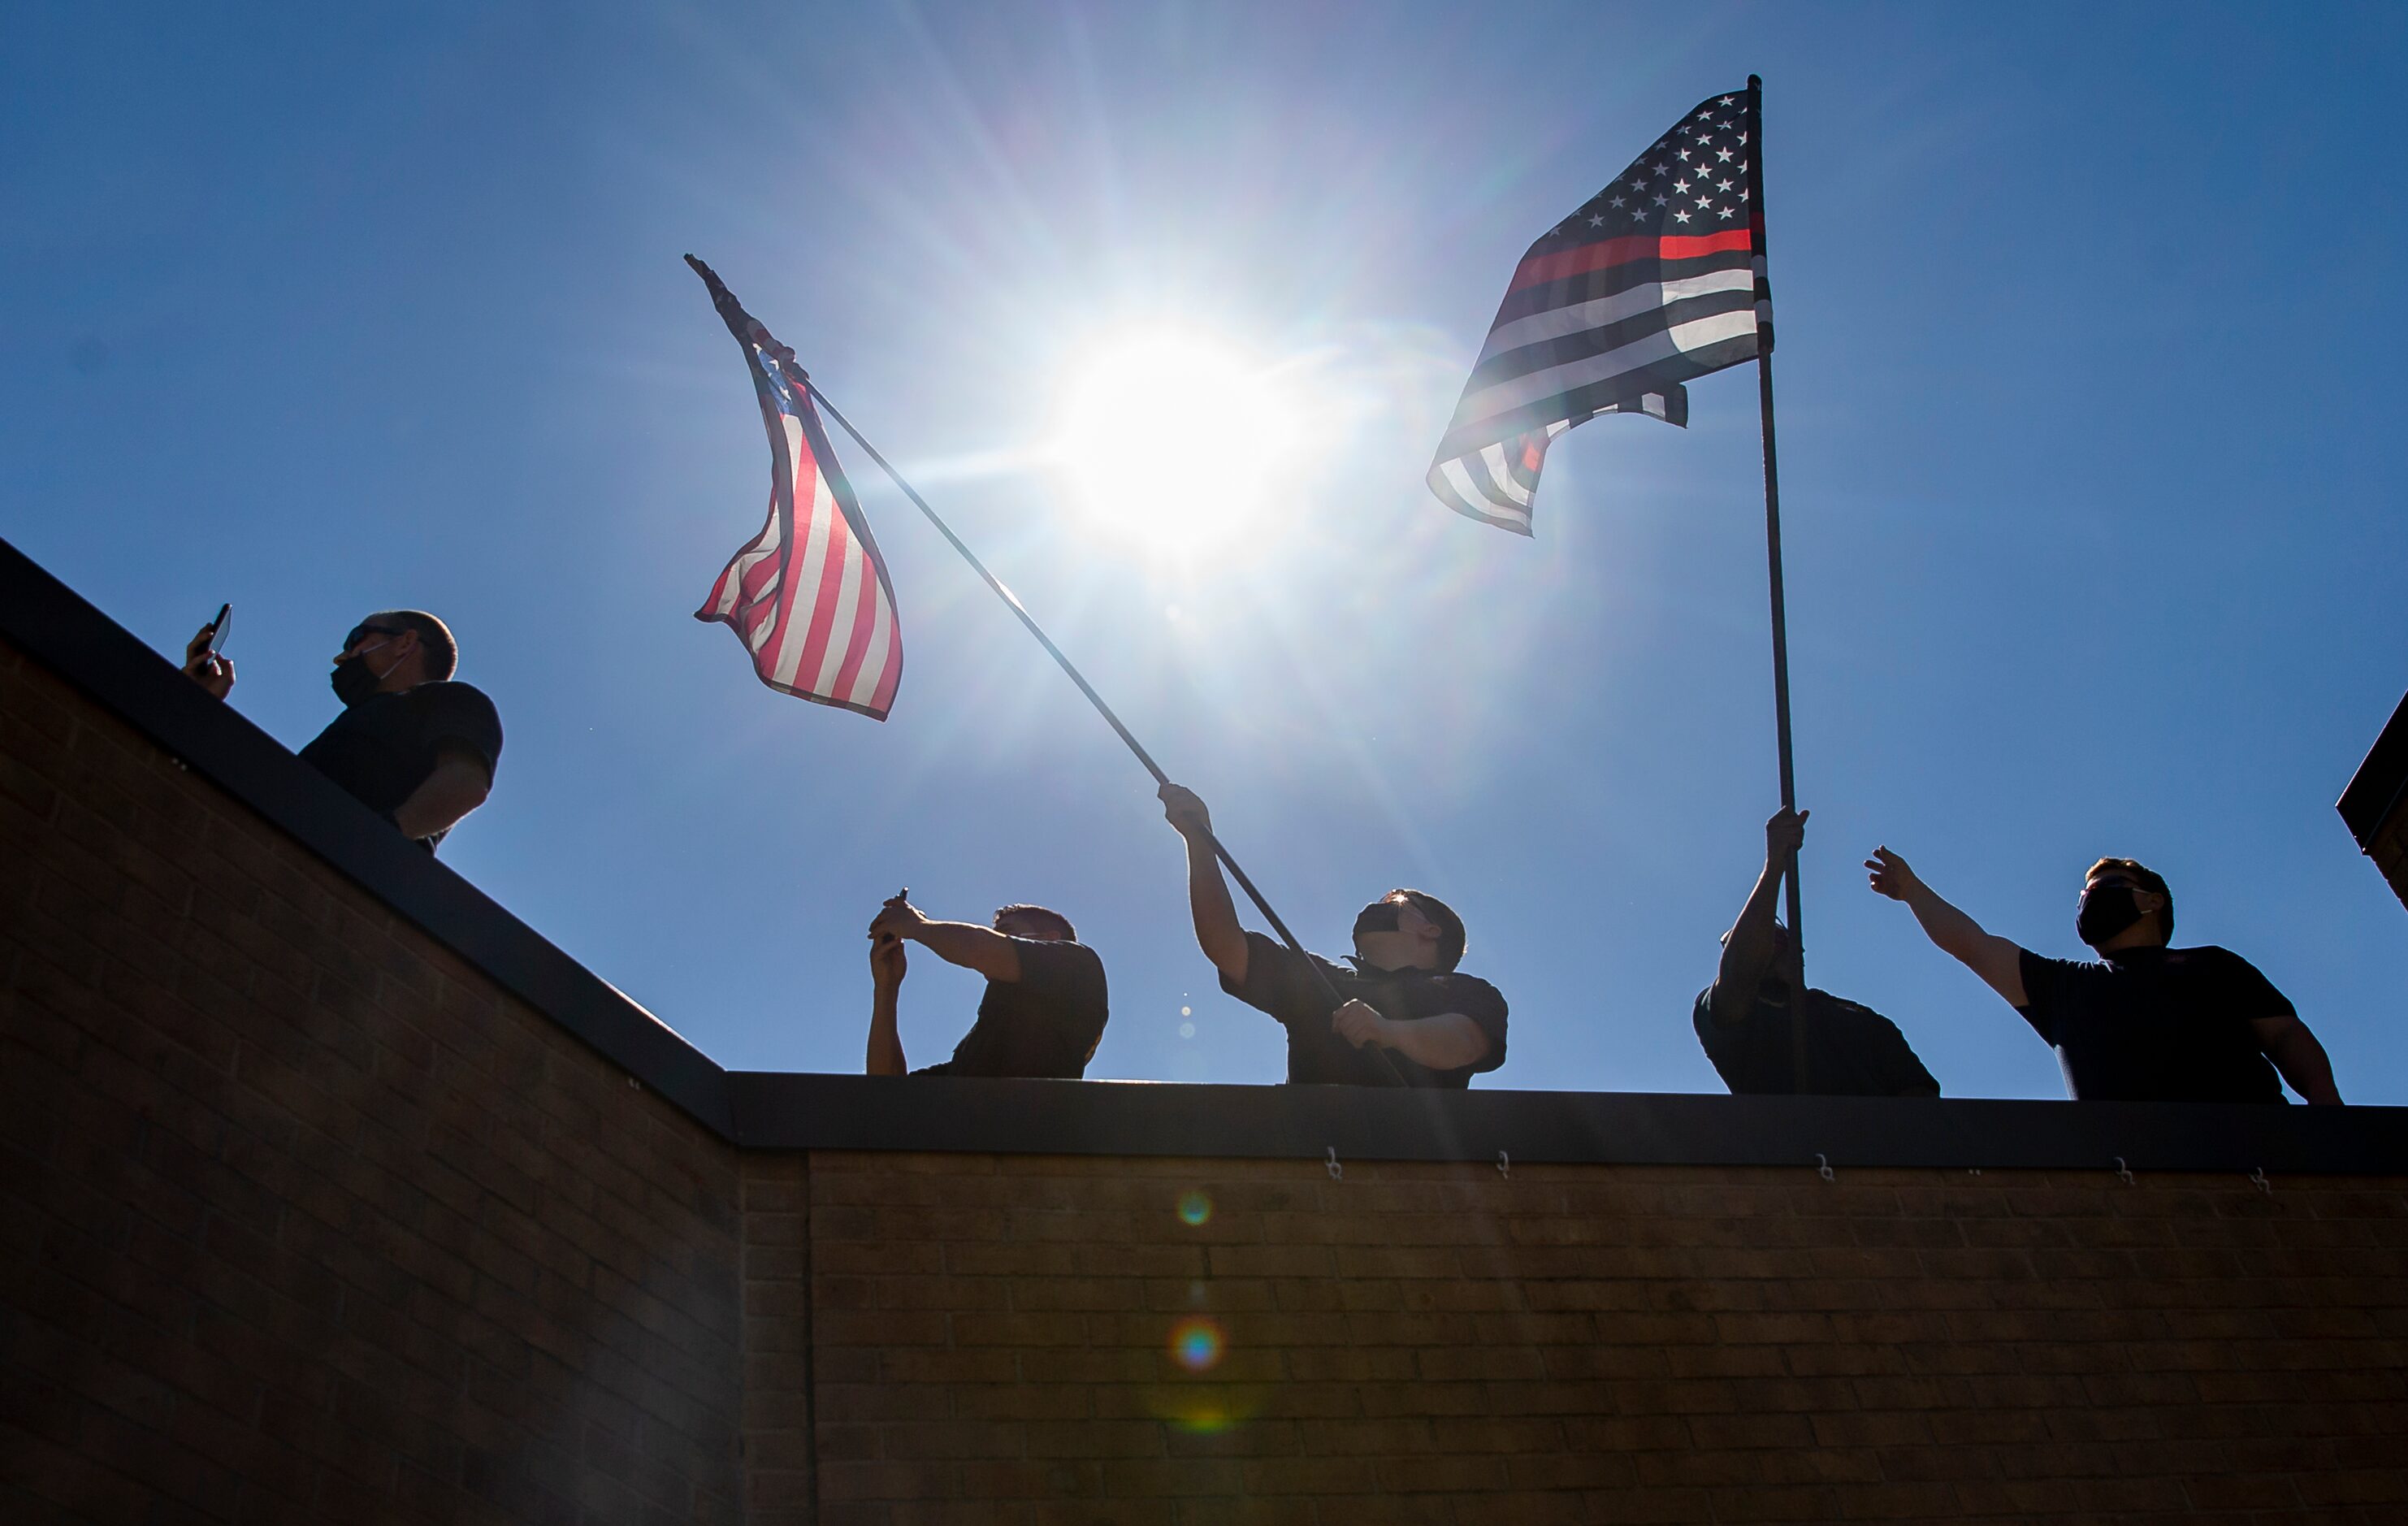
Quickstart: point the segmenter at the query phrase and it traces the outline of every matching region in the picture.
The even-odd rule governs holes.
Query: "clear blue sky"
[[[2101,853],[2138,856],[2173,881],[2184,941],[2234,947],[2295,998],[2355,1101],[2408,1102],[2408,922],[2330,806],[2408,681],[2408,524],[2400,501],[2402,10],[2391,7],[1613,7],[1054,6],[12,7],[0,77],[0,531],[164,653],[231,598],[241,710],[296,748],[334,713],[324,658],[361,612],[408,604],[445,615],[509,732],[494,799],[447,843],[443,859],[729,1067],[858,1070],[868,999],[861,928],[896,888],[954,918],[1023,899],[1064,908],[1109,963],[1114,1011],[1095,1075],[1271,1082],[1283,1072],[1280,1030],[1220,994],[1186,928],[1179,852],[1145,777],[991,597],[856,452],[845,454],[893,568],[910,662],[884,725],[769,694],[727,632],[689,616],[763,511],[767,453],[738,353],[679,255],[704,255],[1022,595],[1170,770],[1211,799],[1226,840],[1311,944],[1338,953],[1359,904],[1401,883],[1453,900],[1513,1015],[1503,1087],[1719,1090],[1687,1015],[1756,869],[1775,785],[1753,374],[1696,382],[1692,428],[1601,419],[1556,445],[1528,542],[1443,511],[1419,478],[1516,256],[1699,97],[1764,74],[1792,648],[1812,977],[1895,1017],[1952,1095],[2058,1097],[2055,1060],[2014,1015],[1867,888],[1857,861],[1885,842],[1996,932],[2067,956],[2081,871]],[[1271,518],[1232,548],[1180,562],[1096,529],[1039,462],[1076,353],[1120,327],[1173,321],[1278,363],[1313,395],[1312,449]],[[942,1058],[968,1023],[978,982],[922,957],[903,996],[912,1061]]]

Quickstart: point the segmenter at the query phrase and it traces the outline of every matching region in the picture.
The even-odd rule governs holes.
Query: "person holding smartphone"
[[[445,835],[489,797],[504,737],[496,709],[481,690],[452,679],[458,664],[458,644],[443,621],[422,611],[389,611],[370,615],[351,629],[334,661],[329,682],[345,709],[298,755],[432,854]],[[230,612],[224,610],[188,644],[184,672],[207,692],[223,700],[235,684],[235,669],[220,641]]]

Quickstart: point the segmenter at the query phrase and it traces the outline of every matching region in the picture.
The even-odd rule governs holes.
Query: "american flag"
[[[892,705],[903,664],[896,612],[888,574],[858,502],[836,461],[796,358],[741,307],[708,266],[689,255],[688,262],[707,282],[715,307],[744,351],[773,453],[771,497],[765,527],[726,565],[696,619],[727,624],[744,644],[763,683],[781,692],[884,719]]]
[[[1562,431],[1603,412],[1640,412],[1684,426],[1688,410],[1684,382],[1770,352],[1772,322],[1765,265],[1759,156],[1760,94],[1753,80],[1748,89],[1702,101],[1599,193],[1531,246],[1519,265],[1427,476],[1432,492],[1458,512],[1526,535],[1546,448]]]

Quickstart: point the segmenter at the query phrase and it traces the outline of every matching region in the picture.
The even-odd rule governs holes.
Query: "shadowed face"
[[[1068,932],[1058,920],[1041,913],[1025,910],[999,912],[993,922],[994,930],[1010,937],[1037,941],[1068,941]]]
[[[1394,893],[1368,906],[1358,915],[1354,935],[1356,955],[1364,963],[1380,969],[1437,968],[1441,929],[1401,893]]]

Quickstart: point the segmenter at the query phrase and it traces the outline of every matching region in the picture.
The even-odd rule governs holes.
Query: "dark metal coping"
[[[1484,1090],[1452,1092],[1325,1087],[1260,1087],[729,1073],[385,823],[9,545],[0,540],[0,633],[510,991],[730,1143],[759,1148],[1191,1157],[1426,1160],[1787,1166],[2079,1169],[2252,1172],[2408,1175],[2408,1109],[1727,1096]]]
[[[2368,850],[2386,821],[2408,796],[2408,696],[2404,696],[2335,805],[2363,852]]]

